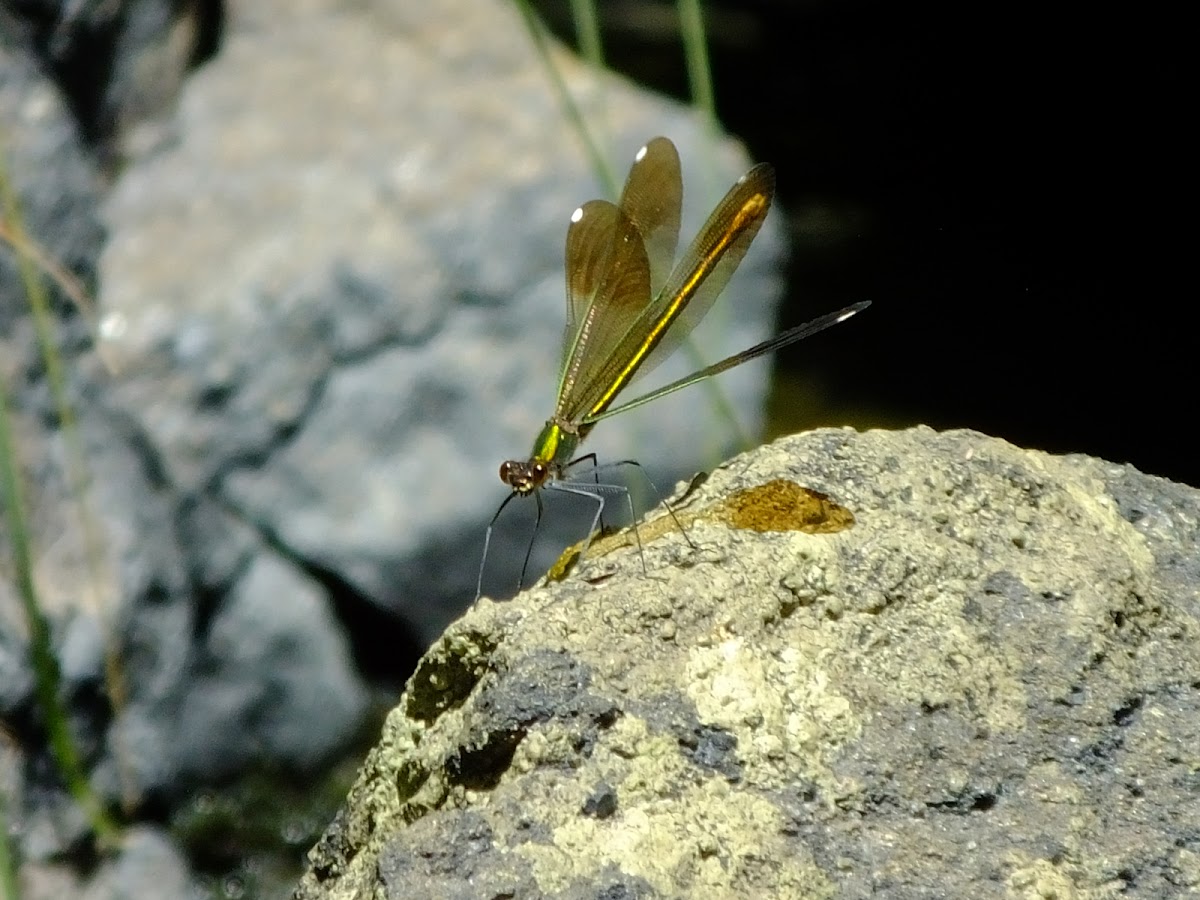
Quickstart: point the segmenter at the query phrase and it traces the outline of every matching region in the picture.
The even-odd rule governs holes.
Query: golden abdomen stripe
[[[758,215],[767,202],[766,194],[758,193],[750,197],[741,207],[719,242],[705,255],[651,330],[637,351],[588,413],[587,417],[598,415],[605,410],[632,376],[645,357],[657,344],[665,332],[728,248]]]

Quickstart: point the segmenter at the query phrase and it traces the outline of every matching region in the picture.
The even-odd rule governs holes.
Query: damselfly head
[[[501,464],[499,471],[500,480],[511,487],[515,493],[523,495],[530,494],[544,483],[550,475],[551,471],[550,466],[542,460],[533,459],[528,461],[510,460]]]

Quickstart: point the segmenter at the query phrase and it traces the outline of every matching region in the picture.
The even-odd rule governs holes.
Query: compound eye
[[[548,472],[548,466],[543,462],[539,461],[533,465],[533,473],[536,480],[542,480]]]
[[[513,465],[511,461],[506,461],[501,464],[499,468],[499,476],[501,481],[505,483],[509,483],[513,469]]]

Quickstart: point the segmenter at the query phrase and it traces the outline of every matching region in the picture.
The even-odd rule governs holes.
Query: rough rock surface
[[[676,531],[645,539],[646,576],[633,548],[586,561],[561,583],[540,586],[507,603],[481,602],[448,630],[421,662],[338,817],[315,848],[296,898],[673,897],[1165,897],[1200,888],[1200,564],[1198,491],[1092,458],[1048,456],[972,432],[903,432],[820,431],[784,440],[729,463],[681,505],[695,550]],[[786,478],[828,494],[854,514],[855,525],[829,533],[744,530],[718,522],[724,491]]]

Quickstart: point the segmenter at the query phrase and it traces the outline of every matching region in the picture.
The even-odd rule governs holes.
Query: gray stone
[[[0,716],[8,718],[32,699],[34,686],[33,674],[28,662],[27,649],[24,643],[11,630],[0,628]]]
[[[177,900],[200,896],[189,872],[188,861],[178,846],[173,843],[166,831],[151,826],[136,826],[125,832],[119,852],[114,859],[105,863],[88,883],[87,887],[79,896],[81,900],[127,900],[131,898],[159,898]]]
[[[1118,464],[1023,450],[974,432],[824,430],[779,441],[725,464],[676,508],[694,547],[664,517],[641,526],[648,576],[628,535],[599,544],[575,572],[500,604],[485,599],[452,626],[421,662],[337,819],[313,851],[297,900],[396,895],[402,872],[413,876],[411,897],[466,896],[476,881],[528,897],[597,896],[618,872],[628,896],[732,898],[1180,895],[1200,884],[1193,837],[1200,832],[1200,781],[1195,774],[1200,735],[1200,582],[1195,560],[1200,527],[1200,493]],[[615,794],[615,809],[601,817],[588,809],[599,784]],[[825,494],[855,518],[793,487],[792,481]]]
[[[4,162],[6,178],[19,205],[25,232],[35,243],[34,252],[87,283],[94,274],[100,249],[105,236],[98,211],[102,185],[97,167],[89,157],[71,113],[57,89],[32,56],[30,36],[8,10],[0,8],[0,122],[4,123]],[[17,360],[33,366],[32,333],[27,316],[29,300],[12,253],[6,248],[0,255],[0,358],[13,376]],[[57,335],[65,349],[77,350],[87,331],[72,326],[68,332]],[[50,294],[57,310],[70,321],[75,313],[72,304],[52,288]]]
[[[190,874],[187,859],[164,829],[142,825],[128,828],[122,835],[120,846],[108,855],[87,877],[83,877],[64,862],[27,860],[20,870],[20,896],[25,900],[178,900],[203,896]]]

